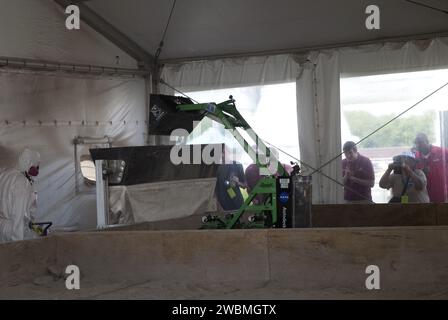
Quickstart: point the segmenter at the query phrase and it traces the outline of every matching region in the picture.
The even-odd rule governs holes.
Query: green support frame
[[[239,210],[232,214],[227,215],[224,219],[214,216],[207,217],[202,228],[205,229],[260,228],[273,227],[277,222],[277,206],[276,179],[273,172],[272,175],[262,178],[257,184]],[[179,105],[177,108],[182,111],[206,111],[206,116],[224,125],[225,128],[229,130],[258,167],[268,169],[267,164],[260,163],[257,150],[261,147],[266,151],[266,156],[274,159],[277,164],[277,175],[282,176],[288,175],[281,164],[259,137],[255,133],[236,108],[234,99],[231,96],[230,99],[219,104],[212,103]],[[256,144],[256,150],[253,149],[242,135],[238,132],[237,128],[247,131],[251,129],[252,137]],[[254,213],[253,219],[248,223],[241,223],[240,219],[244,214],[249,212]],[[251,203],[257,195],[265,195],[265,203],[261,205],[255,205]]]

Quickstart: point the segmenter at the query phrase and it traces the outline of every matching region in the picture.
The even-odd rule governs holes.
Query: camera
[[[400,174],[402,173],[401,168],[402,170],[402,163],[403,161],[402,156],[396,156],[394,157],[393,158],[393,165],[392,163],[393,173],[396,174]]]

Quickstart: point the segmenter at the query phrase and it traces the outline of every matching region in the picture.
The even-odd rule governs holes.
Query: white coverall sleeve
[[[26,225],[29,221],[29,210],[30,210],[33,193],[32,186],[25,179],[21,179],[16,182],[11,193],[11,214],[10,218],[12,223],[12,228],[9,242],[10,241],[16,241],[24,239]]]

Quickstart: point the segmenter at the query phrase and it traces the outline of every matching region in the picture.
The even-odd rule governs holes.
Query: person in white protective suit
[[[40,156],[38,152],[26,149],[19,156],[17,168],[6,169],[0,172],[0,243],[8,242],[26,239],[33,238],[32,233],[29,228],[29,223],[33,220],[32,215],[36,207],[36,194],[33,186],[35,178],[39,173]]]

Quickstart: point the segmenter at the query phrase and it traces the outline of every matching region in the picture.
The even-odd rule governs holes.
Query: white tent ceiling
[[[448,15],[401,0],[224,0],[178,0],[166,35],[165,44],[160,59],[164,60],[181,59],[189,59],[207,56],[230,55],[315,47],[431,33],[443,33],[448,31]],[[173,1],[161,0],[89,0],[84,2],[92,9],[150,53],[154,54],[160,40],[168,18]],[[379,5],[381,13],[381,30],[368,31],[365,27],[365,8],[371,4]],[[444,0],[419,0],[419,2],[439,8],[448,11],[448,2]]]

